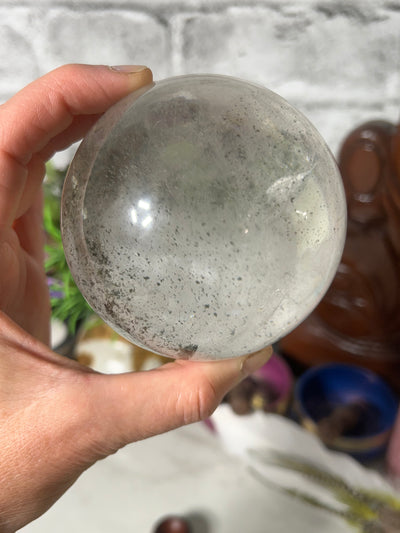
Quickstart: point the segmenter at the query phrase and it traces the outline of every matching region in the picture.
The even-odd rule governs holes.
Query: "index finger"
[[[82,117],[82,121],[87,121],[88,115],[100,115],[113,104],[131,92],[152,82],[152,73],[147,67],[135,66],[116,69],[105,66],[79,65],[66,65],[51,72],[31,83],[0,107],[0,228],[7,224],[11,224],[15,217],[30,206],[30,200],[34,198],[43,176],[43,162],[40,157],[36,157],[53,139],[61,134]]]
[[[147,67],[135,66],[121,70],[99,65],[66,65],[47,74],[28,85],[13,97],[0,108],[0,122],[2,126],[0,134],[0,148],[17,159],[22,164],[28,163],[32,155],[40,151],[54,137],[63,131],[72,123],[74,116],[98,114],[103,112],[114,103],[132,91],[152,82],[152,73]]]

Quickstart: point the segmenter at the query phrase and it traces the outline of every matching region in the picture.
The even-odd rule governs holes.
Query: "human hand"
[[[134,67],[138,72],[116,72],[107,67],[67,66],[50,73],[31,84],[0,107],[0,296],[0,308],[27,331],[44,342],[48,342],[50,306],[49,297],[43,264],[44,255],[44,234],[42,228],[42,196],[41,185],[45,172],[45,162],[57,151],[65,148],[82,137],[108,107],[131,91],[152,82],[152,72],[144,67]]]
[[[32,83],[0,108],[0,445],[0,533],[12,533],[45,512],[79,476],[83,471],[97,461],[127,444],[209,416],[230,388],[266,362],[272,350],[267,349],[250,356],[210,363],[178,361],[148,372],[107,376],[93,372],[73,361],[53,353],[47,346],[50,308],[43,263],[43,236],[41,206],[41,184],[45,171],[45,161],[57,151],[80,139],[107,108],[130,92],[153,81],[150,70],[134,68],[115,70],[102,66],[69,65],[56,70]]]

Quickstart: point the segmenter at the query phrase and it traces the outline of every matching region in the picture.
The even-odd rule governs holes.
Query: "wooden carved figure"
[[[324,298],[312,314],[297,328],[280,342],[280,350],[306,365],[336,361],[358,364],[369,367],[383,376],[400,391],[400,127],[387,122],[376,121],[366,123],[351,132],[342,145],[338,161],[345,188],[348,210],[348,228],[343,256],[335,278]]]

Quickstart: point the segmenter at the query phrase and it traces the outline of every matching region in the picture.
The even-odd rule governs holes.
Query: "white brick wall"
[[[156,79],[191,72],[211,72],[238,76],[259,82],[276,91],[303,111],[321,132],[335,153],[344,134],[359,123],[376,117],[399,121],[400,97],[400,0],[152,0],[48,0],[28,0],[16,2],[0,0],[0,101],[4,101],[21,87],[41,74],[63,63],[80,62],[115,64],[130,63],[146,64],[152,67]]]

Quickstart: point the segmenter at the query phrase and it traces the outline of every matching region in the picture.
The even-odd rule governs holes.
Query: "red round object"
[[[185,519],[178,517],[172,516],[166,518],[159,523],[154,533],[190,533],[190,527],[188,523]]]

